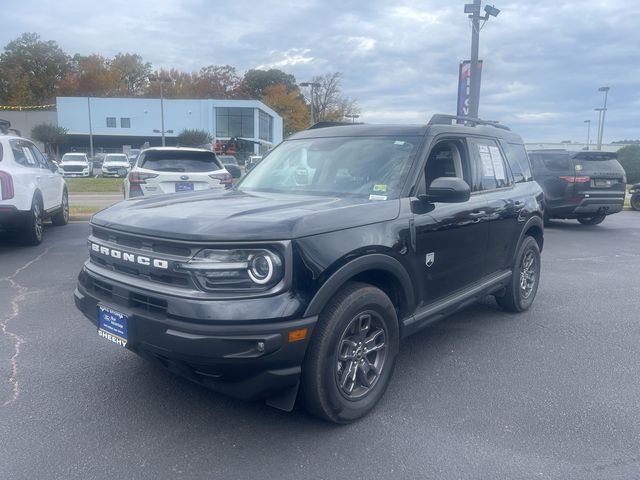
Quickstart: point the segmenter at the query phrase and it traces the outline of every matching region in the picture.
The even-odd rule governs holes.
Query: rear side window
[[[223,168],[213,152],[203,151],[147,151],[139,164],[141,168],[157,171],[176,172],[207,172],[221,169]]]
[[[569,172],[573,171],[573,165],[570,156],[567,152],[534,152],[529,155],[534,165],[540,166],[544,165],[546,169],[556,172]]]
[[[35,158],[30,150],[27,145],[20,141],[16,140],[11,140],[10,143],[15,161],[20,165],[27,167],[32,167],[34,168],[38,166]]]
[[[481,139],[475,138],[469,140],[471,157],[473,161],[474,169],[472,191],[483,191],[506,187],[511,184],[511,179],[502,153],[493,139]]]
[[[521,144],[515,144],[502,141],[501,143],[507,157],[507,160],[511,170],[514,179],[514,183],[518,183],[530,181],[532,180],[532,175],[531,168],[525,147]]]

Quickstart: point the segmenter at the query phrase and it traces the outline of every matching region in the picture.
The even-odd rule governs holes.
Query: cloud
[[[462,9],[465,1],[399,0],[391,3],[381,0],[264,0],[256,3],[245,0],[177,0],[172,2],[108,0],[96,3],[75,0],[53,3],[42,0],[23,0],[4,10],[0,44],[4,44],[26,31],[37,31],[43,38],[56,40],[69,53],[113,55],[121,51],[139,53],[155,66],[194,70],[209,64],[232,64],[242,72],[255,67],[277,67],[295,75],[300,82],[330,71],[343,71],[343,93],[358,100],[364,122],[426,122],[432,113],[455,113],[458,63],[469,56],[471,27]],[[611,85],[604,141],[640,137],[640,81],[637,74],[640,39],[640,10],[633,0],[581,0],[524,2],[512,0],[495,0],[501,14],[484,25],[480,37],[480,58],[484,59],[480,111],[480,116],[501,121],[531,141],[584,140],[584,120],[598,121],[594,108],[603,105],[598,86]]]

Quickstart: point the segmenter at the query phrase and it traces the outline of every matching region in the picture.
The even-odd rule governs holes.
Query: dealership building
[[[95,151],[121,151],[130,148],[139,148],[147,143],[151,146],[161,146],[163,123],[166,146],[176,145],[176,138],[183,129],[194,129],[207,131],[214,140],[225,140],[236,137],[248,140],[255,154],[260,154],[283,140],[283,119],[273,110],[258,100],[176,99],[141,98],[56,97],[57,125],[66,129],[69,135],[69,142],[64,150],[88,151],[91,134]]]

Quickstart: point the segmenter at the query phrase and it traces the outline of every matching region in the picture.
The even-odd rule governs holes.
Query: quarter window
[[[106,117],[106,124],[107,128],[116,128],[116,117]]]
[[[37,163],[35,158],[32,153],[27,146],[27,145],[22,142],[13,140],[10,143],[15,161],[20,165],[27,167],[37,167]]]
[[[508,161],[514,179],[514,183],[518,183],[530,181],[532,178],[531,168],[527,154],[524,145],[520,144],[507,143],[503,141],[501,143],[507,157]]]

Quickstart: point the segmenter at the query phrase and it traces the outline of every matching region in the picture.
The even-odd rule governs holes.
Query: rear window
[[[617,154],[612,152],[581,152],[573,156],[575,162],[586,161],[598,161],[617,160]]]
[[[139,166],[143,168],[156,171],[177,172],[206,172],[218,170],[223,168],[213,152],[203,151],[149,151],[144,154],[142,162]]]

